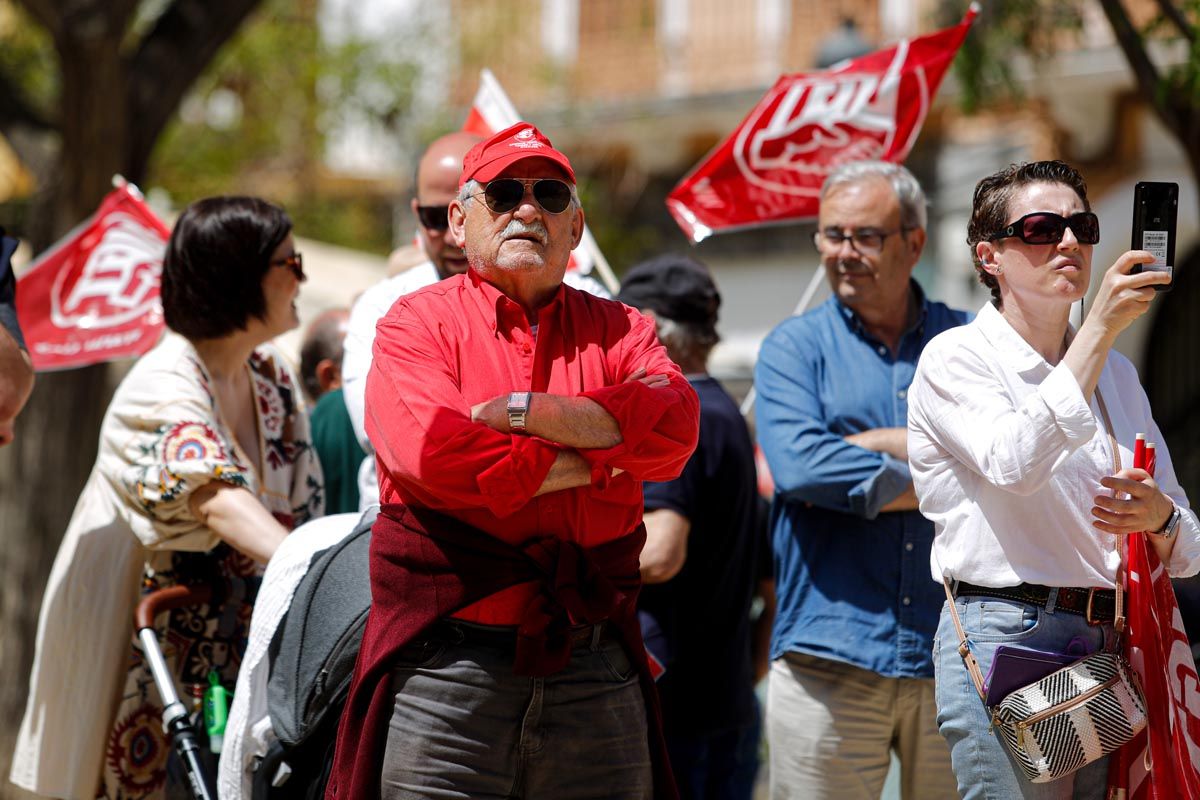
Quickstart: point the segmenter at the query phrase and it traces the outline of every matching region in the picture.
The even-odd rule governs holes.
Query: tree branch
[[[11,82],[6,74],[0,71],[0,130],[8,130],[13,127],[22,125],[37,131],[43,131],[54,130],[56,126],[33,108],[25,99],[19,88]]]
[[[139,121],[132,132],[128,162],[135,167],[145,164],[157,139],[187,92],[222,47],[238,30],[248,15],[261,4],[261,0],[174,0],[144,38],[131,61],[129,71],[128,107],[131,118]]]
[[[58,34],[62,12],[56,5],[55,0],[16,0],[20,5],[39,23],[54,36]]]
[[[1164,17],[1170,21],[1179,31],[1182,36],[1191,44],[1195,44],[1196,40],[1196,32],[1182,12],[1171,0],[1156,0],[1158,6]]]
[[[1118,43],[1133,73],[1141,94],[1150,102],[1157,112],[1172,129],[1179,130],[1179,121],[1176,117],[1175,109],[1164,101],[1163,93],[1159,89],[1161,77],[1158,69],[1150,59],[1143,40],[1133,26],[1120,0],[1098,0],[1112,28]]]

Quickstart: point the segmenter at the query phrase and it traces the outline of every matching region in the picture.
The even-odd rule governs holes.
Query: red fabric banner
[[[143,202],[135,187],[125,184],[106,196],[95,214],[38,258],[18,279],[17,312],[34,366],[37,371],[68,369],[141,354],[153,347],[164,326],[159,292],[162,261],[170,231]]]
[[[1127,535],[1127,601],[1128,633],[1125,639],[1126,655],[1140,679],[1146,699],[1148,723],[1146,732],[1115,753],[1110,770],[1110,798],[1137,800],[1180,800],[1200,796],[1200,682],[1171,582],[1154,549],[1148,545],[1143,534]],[[1140,463],[1135,449],[1135,465],[1153,474],[1153,463]],[[1151,768],[1147,772],[1147,754]]]
[[[902,40],[893,46],[837,65],[821,73],[782,75],[728,139],[677,185],[666,201],[670,213],[693,242],[699,242],[714,232],[816,218],[820,186],[831,169],[845,162],[868,159],[900,162],[908,155],[918,135],[941,80],[962,43],[977,12],[973,7],[958,25],[922,37]]]

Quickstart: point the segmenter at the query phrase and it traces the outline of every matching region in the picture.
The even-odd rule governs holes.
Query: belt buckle
[[[1088,594],[1085,612],[1085,620],[1088,625],[1093,626],[1097,626],[1103,624],[1101,620],[1095,620],[1092,618],[1093,606],[1093,601],[1095,596],[1096,588],[1093,587],[1088,589]]]

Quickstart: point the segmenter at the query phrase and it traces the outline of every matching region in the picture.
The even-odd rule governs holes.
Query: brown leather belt
[[[1057,593],[1054,609],[1084,616],[1089,624],[1096,625],[1114,622],[1115,592],[1110,589],[1066,587],[1057,587]],[[985,587],[959,581],[955,589],[955,597],[976,596],[993,597],[1031,604],[1045,606],[1053,587],[1028,583],[1007,587]]]

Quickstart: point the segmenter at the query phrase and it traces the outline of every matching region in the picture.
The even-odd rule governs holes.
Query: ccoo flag
[[[18,279],[17,312],[35,369],[39,371],[74,368],[144,353],[156,343],[164,326],[159,290],[162,264],[169,230],[144,203],[136,187],[123,182],[103,200],[97,212],[38,258]]]
[[[668,210],[694,243],[716,232],[817,217],[818,193],[827,173],[844,162],[868,159],[900,162],[910,153],[939,85],[978,12],[974,4],[958,25],[841,63],[821,73],[782,75],[728,139],[676,186],[667,199]]]

